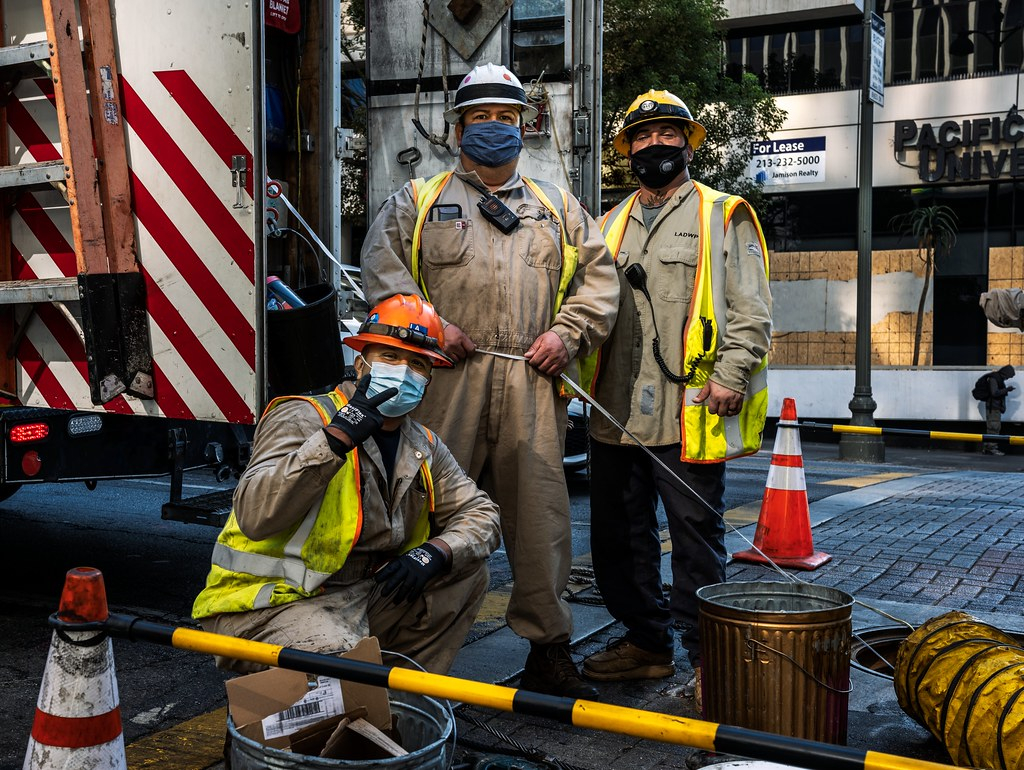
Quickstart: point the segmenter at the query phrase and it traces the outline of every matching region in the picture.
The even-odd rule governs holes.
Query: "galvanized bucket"
[[[701,677],[704,717],[712,721],[789,736],[839,744],[846,743],[850,677],[850,653],[853,597],[835,588],[801,583],[760,582],[721,583],[698,589],[699,625],[703,655]]]
[[[451,763],[446,743],[454,728],[452,713],[436,700],[420,695],[390,690],[389,700],[399,744],[410,753],[404,756],[375,760],[351,760],[331,759],[296,754],[268,747],[241,735],[229,717],[228,730],[231,743],[230,753],[232,770],[288,770],[332,768],[336,770],[411,770],[416,767],[430,770],[445,770]]]

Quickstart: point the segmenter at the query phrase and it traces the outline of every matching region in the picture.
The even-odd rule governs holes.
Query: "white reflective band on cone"
[[[769,468],[766,487],[772,489],[786,491],[806,491],[806,484],[803,466],[796,467],[771,464]]]

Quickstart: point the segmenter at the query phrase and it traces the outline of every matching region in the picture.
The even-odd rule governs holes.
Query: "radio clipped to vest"
[[[484,217],[506,235],[511,233],[521,224],[518,216],[494,195],[489,192],[481,191],[483,194],[477,205]]]

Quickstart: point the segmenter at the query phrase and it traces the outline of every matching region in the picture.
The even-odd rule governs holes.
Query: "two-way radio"
[[[520,218],[500,200],[489,192],[482,196],[477,205],[484,217],[506,235],[511,233],[520,225]]]
[[[643,267],[638,263],[633,263],[625,269],[624,274],[631,287],[643,294],[651,308],[652,318],[655,333],[652,342],[653,357],[663,373],[671,382],[679,384],[688,384],[693,377],[699,364],[710,351],[713,341],[714,328],[711,320],[702,316],[699,319],[703,326],[703,351],[691,361],[691,365],[686,373],[682,375],[676,374],[669,369],[660,352],[660,341],[653,304],[647,285],[647,275]]]

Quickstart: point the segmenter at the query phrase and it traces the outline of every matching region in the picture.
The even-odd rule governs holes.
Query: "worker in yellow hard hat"
[[[583,674],[598,681],[664,677],[675,670],[673,635],[677,633],[691,665],[699,671],[701,652],[697,629],[697,588],[725,580],[723,501],[726,460],[755,452],[760,446],[767,405],[767,354],[772,336],[767,247],[755,213],[742,198],[715,191],[690,178],[689,165],[707,133],[682,100],[666,90],[651,90],[638,96],[629,107],[613,145],[627,159],[640,186],[602,219],[602,229],[617,264],[623,297],[616,327],[601,349],[594,395],[615,420],[594,412],[591,416],[591,548],[598,587],[611,614],[626,626],[626,636],[583,661]],[[664,506],[672,542],[672,588],[666,596],[660,570],[661,546],[656,508],[659,496]],[[708,503],[698,504],[675,477],[682,479]]]
[[[251,459],[234,494],[234,508],[216,543],[207,584],[195,601],[193,615],[208,631],[328,654],[347,650],[365,636],[377,636],[383,648],[404,654],[432,672],[446,673],[474,621],[488,587],[487,558],[499,545],[498,507],[466,475],[437,435],[408,417],[427,389],[434,368],[454,365],[444,351],[444,329],[433,307],[418,296],[395,296],[380,302],[346,344],[360,353],[355,362],[358,384],[346,383],[324,395],[279,397],[269,404],[256,431]],[[219,658],[218,664],[241,672],[262,668],[245,662]]]
[[[443,436],[459,461],[488,491],[500,507],[503,537],[515,579],[506,616],[511,629],[532,643],[520,685],[526,689],[575,698],[594,698],[597,690],[582,678],[571,656],[572,611],[562,596],[570,574],[572,551],[569,499],[562,462],[568,402],[559,377],[563,373],[578,382],[578,359],[596,350],[611,329],[617,311],[619,287],[612,262],[597,224],[569,192],[547,182],[522,176],[518,171],[525,125],[537,113],[517,77],[504,66],[490,63],[474,67],[463,79],[445,119],[454,124],[461,155],[455,168],[429,179],[412,180],[386,201],[367,233],[361,256],[365,286],[370,302],[396,292],[417,293],[431,301],[445,320],[445,352],[462,363],[457,369],[440,372],[416,416]]]

